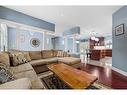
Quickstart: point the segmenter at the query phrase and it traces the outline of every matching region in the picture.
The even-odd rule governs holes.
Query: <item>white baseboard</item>
[[[111,67],[111,69],[125,76],[127,76],[127,72],[121,70],[115,67]]]

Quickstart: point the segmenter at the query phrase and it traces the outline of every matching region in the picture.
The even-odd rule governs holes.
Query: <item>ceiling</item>
[[[28,15],[30,15],[34,17],[54,23],[56,25],[56,29],[55,31],[57,35],[62,35],[62,32],[66,30],[75,26],[80,26],[81,28],[81,35],[77,36],[80,38],[88,38],[93,34],[98,36],[111,35],[112,33],[112,14],[122,6],[4,6],[13,9],[20,12],[24,13]]]

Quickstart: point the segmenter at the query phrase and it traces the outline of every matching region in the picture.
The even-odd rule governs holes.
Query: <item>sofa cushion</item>
[[[33,70],[28,70],[30,71],[22,72],[14,74],[15,77],[20,78],[24,78],[24,77],[29,79],[31,82],[33,90],[34,89],[40,89],[44,88],[44,86],[41,81],[37,76],[35,71]]]
[[[4,66],[0,65],[0,84],[8,82],[14,80],[15,78],[9,69]]]
[[[31,61],[31,59],[29,53],[30,52],[24,51],[10,51],[9,54],[11,58],[11,62],[12,60],[13,54],[17,54],[15,55],[20,54],[22,54],[24,58],[25,58],[27,62]]]
[[[58,58],[58,62],[60,63],[64,63],[70,65],[76,64],[77,63],[81,63],[81,59],[80,58],[68,57],[64,57],[62,58]]]
[[[12,62],[10,63],[14,66],[15,66],[26,63],[27,61],[27,60],[22,52],[14,52],[10,54],[11,60]]]
[[[37,60],[33,60],[30,62],[29,63],[33,66],[37,66],[44,65],[52,63],[57,63],[58,61],[57,57],[55,57],[53,58],[41,59]]]
[[[56,57],[57,57],[58,50],[56,50],[52,49],[53,53],[53,56]]]
[[[15,73],[26,72],[24,71],[32,70],[34,68],[28,63],[24,63],[26,64],[22,64],[14,67],[10,67],[12,72]]]
[[[23,52],[25,59],[26,57],[27,62],[30,62],[31,60],[29,53],[30,52]]]
[[[10,62],[9,55],[8,53],[1,52],[3,53],[0,53],[0,63],[3,63],[9,66],[10,66]]]
[[[37,59],[39,60],[33,60],[30,62],[29,62],[32,66],[45,65],[47,64],[47,60],[43,59],[44,60],[40,59]]]
[[[41,51],[30,51],[29,53],[31,60],[35,60],[43,58],[42,57]]]
[[[18,79],[10,82],[5,83],[0,85],[0,89],[31,89],[32,88],[31,85],[31,81],[27,78],[20,78],[22,79]]]
[[[32,88],[33,89],[44,89],[45,88],[43,83],[42,83],[41,79],[37,78],[35,80],[31,80]]]
[[[53,63],[58,63],[58,57],[54,57],[52,58],[47,58],[47,62],[48,64]]]
[[[54,57],[53,51],[51,50],[43,50],[42,53],[43,57],[42,55],[42,58],[49,58]]]

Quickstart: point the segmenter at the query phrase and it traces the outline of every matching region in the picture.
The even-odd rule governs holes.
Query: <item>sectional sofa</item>
[[[26,63],[20,65],[14,66],[12,66],[10,65],[9,54],[7,53],[0,53],[0,74],[1,74],[0,77],[0,89],[44,89],[44,87],[41,81],[38,77],[36,73],[31,65],[32,64]],[[14,80],[11,80],[5,81],[3,80],[7,80],[9,75],[9,77],[14,77]],[[2,70],[1,68],[4,68],[6,71],[4,75],[3,75]],[[11,73],[12,75],[9,74]],[[3,76],[3,78],[1,77]]]
[[[76,68],[79,67],[79,66],[81,62],[82,61],[78,58],[72,57],[68,54],[65,52],[60,51],[56,50],[44,50],[42,51],[30,51],[29,53],[31,60],[29,63],[31,64],[36,72],[36,73],[40,73],[48,70],[47,65],[55,63],[63,63],[67,64]]]
[[[64,63],[74,67],[77,68],[81,65],[81,60],[78,58],[71,57],[67,52],[63,52],[58,50],[52,50],[34,51],[24,51],[10,50],[10,52],[2,53],[0,53],[0,64],[2,64],[6,65],[6,68],[8,68],[14,78],[14,80],[3,83],[0,84],[0,89],[44,89],[43,83],[41,81],[38,77],[37,74],[42,73],[46,71],[48,71],[47,65],[51,64],[55,64]]]

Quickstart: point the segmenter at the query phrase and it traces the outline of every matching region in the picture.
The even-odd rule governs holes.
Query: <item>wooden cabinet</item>
[[[105,51],[103,50],[92,50],[91,53],[91,59],[94,60],[100,60],[100,59],[105,57]]]
[[[111,49],[109,50],[91,50],[91,59],[94,60],[101,60],[99,59],[103,58],[107,56],[112,57],[112,50]]]
[[[112,50],[111,49],[107,49],[106,52],[106,56],[111,57],[112,57]]]

